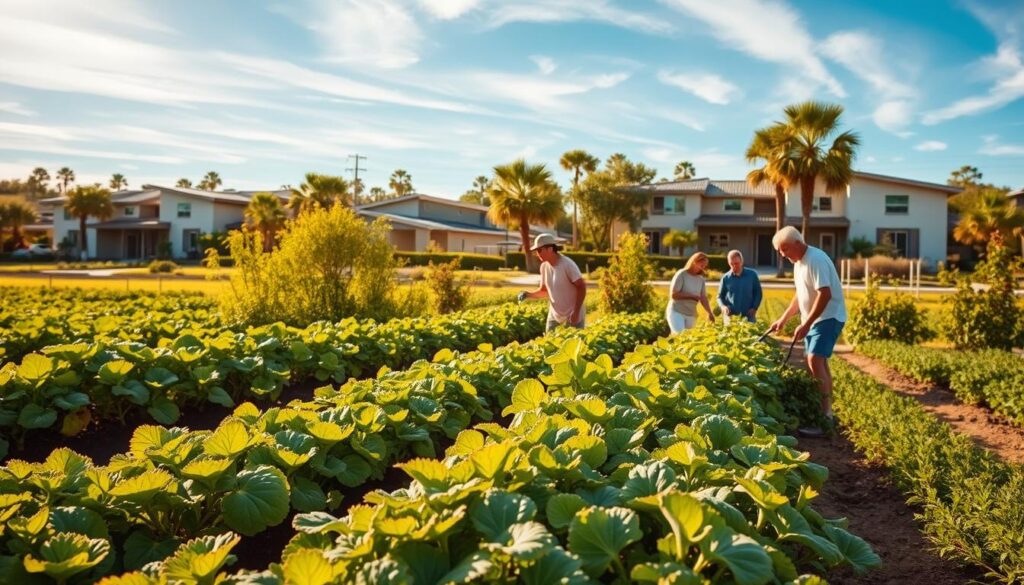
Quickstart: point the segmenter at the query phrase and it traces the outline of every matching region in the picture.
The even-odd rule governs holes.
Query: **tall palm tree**
[[[473,190],[474,190],[482,194],[486,192],[490,186],[491,180],[487,176],[481,175],[475,178],[473,182]]]
[[[377,202],[385,200],[387,198],[387,194],[386,190],[381,187],[375,186],[370,189],[369,194],[370,200],[373,202]]]
[[[34,195],[40,196],[45,194],[48,188],[48,182],[52,179],[46,169],[42,167],[35,167],[29,177],[28,182]]]
[[[573,247],[576,248],[578,244],[578,209],[577,195],[581,176],[581,172],[591,173],[595,171],[600,160],[581,149],[576,149],[565,152],[560,159],[560,164],[563,169],[574,173],[571,197],[573,205],[572,232],[572,239]]]
[[[11,228],[13,244],[15,248],[20,248],[24,246],[24,237],[21,229],[24,225],[32,223],[38,218],[35,210],[30,204],[20,201],[15,201],[7,204],[0,204],[0,229],[7,227]]]
[[[273,248],[277,232],[284,226],[287,216],[279,198],[271,193],[262,192],[254,194],[243,214],[247,223],[262,234],[264,252],[270,252]]]
[[[756,130],[752,141],[746,151],[746,160],[751,164],[762,162],[763,166],[750,171],[746,177],[748,184],[754,187],[764,183],[770,184],[774,187],[775,197],[775,224],[776,232],[784,228],[786,215],[785,206],[786,191],[792,186],[792,178],[787,174],[788,164],[787,153],[788,137],[786,125],[779,123]],[[778,256],[777,276],[783,276],[785,269],[784,258]]]
[[[103,221],[110,218],[113,214],[113,206],[111,200],[111,194],[109,190],[98,185],[79,186],[68,195],[68,199],[65,205],[69,214],[79,219],[80,253],[83,260],[87,258],[87,219],[91,216]]]
[[[968,191],[954,197],[951,202],[961,216],[953,231],[954,239],[968,245],[982,245],[993,239],[997,233],[1005,241],[1009,241],[1011,237],[1018,237],[1024,233],[1024,212],[1019,208],[999,189],[986,188],[978,191]]]
[[[358,205],[359,199],[365,190],[365,184],[363,180],[364,179],[356,178],[351,182],[352,200],[352,207]]]
[[[520,233],[527,269],[532,272],[537,272],[539,265],[529,252],[530,244],[530,222],[552,224],[564,214],[561,191],[544,164],[530,165],[523,159],[519,159],[509,164],[494,167],[494,178],[488,191],[491,203],[488,214],[493,222],[508,225],[517,225]]]
[[[851,181],[853,174],[852,166],[856,149],[860,144],[859,136],[851,130],[836,134],[844,108],[840,105],[811,101],[788,106],[784,109],[788,138],[789,175],[796,178],[801,190],[802,234],[807,237],[816,181],[819,177],[824,181],[826,193],[841,194]]]
[[[75,181],[75,172],[68,167],[63,167],[57,171],[56,175],[61,185],[61,192],[64,196],[68,196],[68,185]]]
[[[223,184],[223,182],[218,173],[214,171],[208,171],[199,185],[199,189],[213,191]]]
[[[696,173],[695,166],[689,161],[680,161],[675,167],[674,172],[675,180],[686,180],[694,177]]]
[[[124,175],[119,173],[112,174],[112,176],[109,184],[110,188],[116,191],[120,191],[128,188],[128,182]]]
[[[176,183],[176,187],[181,188],[190,188],[194,185],[191,180],[187,178],[180,178]]]
[[[297,189],[291,189],[291,197],[287,206],[296,214],[316,208],[322,208],[327,209],[338,203],[345,205],[351,205],[349,188],[349,184],[343,177],[320,174],[310,172],[305,175],[305,182]]]
[[[662,238],[662,244],[669,248],[675,248],[679,250],[681,256],[686,255],[686,249],[699,243],[699,237],[696,232],[688,230],[679,230],[671,229]]]
[[[392,174],[389,181],[389,186],[397,198],[414,192],[414,188],[411,181],[411,175],[406,171],[402,169],[396,169]]]

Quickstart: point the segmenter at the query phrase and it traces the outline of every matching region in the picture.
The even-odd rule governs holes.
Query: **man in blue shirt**
[[[727,325],[732,316],[742,316],[751,322],[755,321],[757,311],[762,301],[762,290],[757,273],[753,270],[744,267],[742,253],[737,250],[733,250],[728,253],[727,259],[731,269],[724,274],[721,280],[718,293],[718,303],[722,310],[723,320]]]

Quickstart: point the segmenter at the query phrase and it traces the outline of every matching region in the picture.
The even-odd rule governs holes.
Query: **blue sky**
[[[255,189],[300,183],[305,171],[347,175],[353,153],[364,154],[367,186],[384,186],[395,167],[408,170],[418,191],[454,198],[470,187],[473,178],[518,157],[550,166],[564,185],[569,176],[556,167],[561,152],[581,147],[604,159],[616,151],[653,166],[667,177],[678,160],[692,160],[700,176],[741,179],[749,168],[741,156],[753,130],[780,117],[783,105],[813,97],[846,106],[845,125],[863,136],[857,166],[861,170],[941,182],[962,163],[978,166],[987,181],[1024,187],[1024,2],[1018,0],[787,1],[783,0],[315,0],[133,2],[124,0],[4,0],[0,29],[0,177],[24,176],[35,166],[74,168],[81,182],[106,181],[114,171],[127,175],[130,185],[174,183],[180,176],[198,180],[207,170],[218,170],[228,188]]]

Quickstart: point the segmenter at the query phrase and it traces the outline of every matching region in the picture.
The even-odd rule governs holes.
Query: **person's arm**
[[[815,320],[823,313],[828,303],[832,297],[832,292],[830,287],[826,286],[818,289],[812,308],[806,319],[794,332],[794,339],[799,340],[806,336]]]
[[[543,265],[541,268],[541,280],[537,289],[530,291],[521,291],[518,296],[520,302],[525,299],[547,298],[548,292],[546,284],[545,271]]]
[[[710,322],[714,323],[715,319],[714,315],[709,302],[706,291],[706,285],[702,283],[701,293],[698,296],[701,303],[707,313]]]
[[[727,275],[723,275],[720,281],[717,296],[717,301],[724,315],[731,315],[733,311],[726,301],[726,291]]]
[[[753,297],[750,312],[749,310],[748,315],[752,320],[756,318],[757,311],[758,311],[763,299],[763,293],[759,278],[755,272],[753,283]]]
[[[799,311],[798,298],[795,294],[789,305],[783,314],[779,319],[772,323],[769,332],[778,332],[782,330],[787,322]]]
[[[577,280],[572,282],[576,290],[576,302],[575,307],[570,316],[570,324],[577,324],[585,302],[587,288],[585,280],[581,277]]]

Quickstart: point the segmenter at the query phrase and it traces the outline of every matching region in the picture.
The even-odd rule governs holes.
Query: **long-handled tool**
[[[785,360],[779,365],[782,365],[788,364],[797,341],[795,336],[791,341],[789,345]],[[772,331],[771,329],[768,329],[757,338],[756,342],[762,342],[769,336]]]

